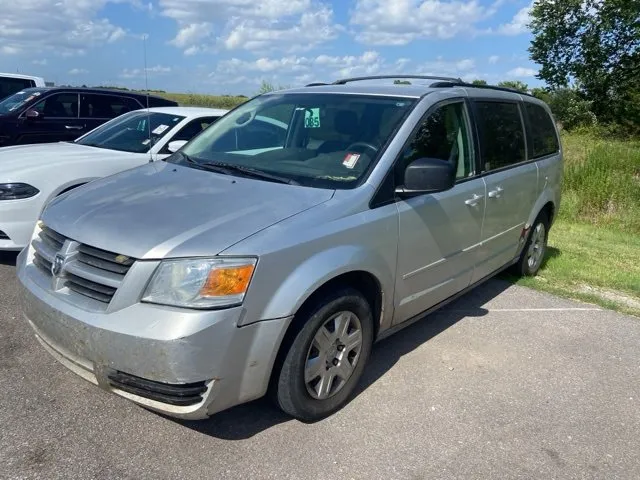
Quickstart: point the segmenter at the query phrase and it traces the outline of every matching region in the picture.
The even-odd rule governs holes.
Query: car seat
[[[354,111],[348,110],[340,110],[335,113],[334,122],[335,130],[341,135],[348,138],[345,140],[327,140],[317,150],[318,154],[328,153],[345,150],[350,145],[356,141],[355,138],[359,128],[358,116]]]

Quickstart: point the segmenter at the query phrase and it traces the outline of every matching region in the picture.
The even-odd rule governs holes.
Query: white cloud
[[[179,27],[178,33],[170,44],[182,49],[188,55],[220,49],[260,52],[276,49],[290,52],[307,50],[335,38],[340,28],[333,24],[333,10],[328,6],[314,0],[263,0],[259,2],[252,0],[160,0],[160,7],[163,15],[176,21]],[[216,37],[212,36],[215,29],[218,33]]]
[[[208,22],[203,22],[199,23],[193,23],[187,24],[179,30],[175,38],[169,42],[171,44],[179,48],[189,48],[209,37],[210,37],[213,31],[213,25]]]
[[[395,61],[395,66],[398,71],[403,71],[407,65],[408,66],[412,61],[412,60],[408,58],[400,58]]]
[[[482,77],[476,70],[477,63],[475,59],[468,58],[460,59],[445,59],[440,57],[432,61],[416,64],[408,58],[401,58],[389,61],[374,50],[367,50],[358,55],[333,55],[322,54],[315,56],[303,56],[291,55],[277,58],[264,56],[253,60],[246,60],[235,58],[219,62],[216,69],[208,76],[211,81],[229,83],[230,79],[249,78],[254,83],[264,79],[277,84],[291,85],[302,85],[316,81],[333,81],[339,78],[386,74],[404,74],[445,75],[472,79]]]
[[[498,2],[489,6],[483,6],[479,0],[457,0],[451,1],[435,0],[357,0],[351,16],[350,23],[361,29],[356,32],[356,39],[363,43],[373,45],[404,45],[421,38],[431,38],[448,39],[463,33],[475,32],[475,24],[490,17],[495,13]]]
[[[38,60],[34,60],[33,59],[32,64],[42,66],[46,66],[48,63],[49,62],[45,59],[40,59]]]
[[[308,10],[312,4],[311,0],[263,0],[259,1],[251,0],[160,0],[159,4],[163,15],[180,22],[193,23],[205,19],[213,21],[236,16],[246,16],[260,18],[277,19],[283,16],[300,14]]]
[[[124,69],[119,76],[120,78],[127,79],[139,78],[144,77],[145,70],[136,68],[137,69]],[[155,65],[157,66],[147,68],[147,74],[150,76],[166,74],[173,72],[171,67],[159,65]]]
[[[44,50],[52,51],[60,55],[69,56],[86,53],[87,49],[97,45],[121,40],[127,33],[124,29],[113,24],[105,18],[99,18],[99,13],[106,4],[112,2],[126,2],[127,0],[24,0],[3,6],[0,21],[0,54],[19,54],[23,52],[40,52]]]
[[[488,58],[489,65],[490,64],[497,64],[500,59],[501,58],[497,55],[493,55]]]
[[[419,65],[415,70],[419,75],[449,76],[469,78],[474,78],[479,75],[475,71],[476,65],[476,61],[473,59],[447,60],[442,57],[439,57],[435,60],[426,62]]]
[[[292,52],[308,50],[328,41],[336,38],[338,29],[332,23],[333,11],[327,7],[322,7],[316,10],[303,13],[298,21],[292,22],[284,20],[273,20],[269,21],[254,19],[231,20],[227,25],[227,30],[221,41],[225,48],[229,50],[235,50],[242,49],[252,51],[263,51],[275,48]]]
[[[522,67],[518,67],[513,69],[508,72],[507,73],[508,76],[521,78],[534,77],[538,72],[537,70],[530,68]]]
[[[81,75],[86,74],[89,72],[85,69],[79,68],[73,68],[67,73],[70,75]]]
[[[343,77],[377,74],[385,66],[385,62],[377,51],[366,51],[358,56],[331,56],[324,54],[313,57],[291,55],[280,58],[262,57],[252,61],[241,60],[237,58],[219,62],[215,71],[210,74],[211,78],[222,79],[226,77],[243,76],[251,77],[255,79],[266,77],[279,83],[289,83],[293,80],[297,86],[322,79],[326,81]]]
[[[377,51],[367,51],[359,56],[333,56],[321,55],[316,58],[314,64],[323,66],[329,70],[329,75],[336,77],[346,77],[366,75],[372,75],[380,72],[383,68],[385,64],[384,60]]]
[[[532,7],[533,3],[532,3],[518,11],[511,21],[509,23],[498,26],[498,33],[505,35],[513,36],[525,33],[528,31],[528,25],[530,22],[530,14]]]
[[[229,74],[241,72],[266,72],[281,71],[289,73],[309,70],[312,63],[310,59],[303,57],[290,56],[278,59],[274,59],[265,57],[260,58],[254,61],[245,61],[234,58],[230,60],[219,62],[217,72],[224,74]]]

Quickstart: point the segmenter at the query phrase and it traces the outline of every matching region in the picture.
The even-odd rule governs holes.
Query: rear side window
[[[35,81],[28,79],[13,78],[7,77],[0,77],[0,99],[7,97],[26,88],[35,87]]]
[[[529,124],[531,143],[529,147],[529,155],[533,158],[537,158],[556,153],[559,151],[559,145],[553,121],[551,117],[544,108],[538,105],[526,102],[524,107],[528,117]]]
[[[497,102],[481,102],[475,102],[476,108],[476,118],[480,139],[480,152],[485,171],[495,170],[519,163],[526,159],[525,150],[525,139],[519,106],[515,103]]]
[[[120,97],[112,95],[89,94],[85,94],[81,96],[81,108],[80,117],[86,118],[112,119],[130,111],[142,108],[134,99],[127,97]]]
[[[174,136],[172,140],[175,141],[179,140],[184,141],[189,141],[195,136],[200,133],[211,124],[215,122],[219,117],[203,117],[191,121],[185,126]]]

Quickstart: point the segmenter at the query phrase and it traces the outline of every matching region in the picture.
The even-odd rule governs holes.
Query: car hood
[[[99,148],[73,143],[61,142],[57,143],[11,146],[0,148],[0,179],[11,181],[9,177],[13,174],[46,166],[55,166],[61,169],[62,165],[79,161],[104,160],[123,157],[142,156],[146,155]]]
[[[89,183],[58,198],[50,203],[43,216],[44,223],[65,236],[98,248],[137,258],[153,259],[192,256],[212,256],[257,232],[283,220],[331,199],[334,191],[282,184],[215,173],[163,162],[156,162]]]

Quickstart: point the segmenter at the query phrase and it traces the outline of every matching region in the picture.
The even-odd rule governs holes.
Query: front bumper
[[[30,276],[31,265],[24,265],[25,249],[18,258],[18,276],[21,282],[20,297],[23,312],[41,344],[62,364],[88,381],[150,409],[175,417],[187,419],[201,419],[225,409],[263,396],[266,392],[275,357],[290,318],[258,322],[245,327],[236,327],[244,311],[241,307],[216,311],[188,311],[138,303],[116,312],[106,313],[86,312],[45,288]],[[140,384],[156,390],[161,387],[172,392],[183,386],[193,390],[195,385],[202,386],[198,400],[188,405],[173,401],[158,401],[158,395],[149,395]],[[141,380],[132,388],[130,381]]]
[[[28,199],[14,200],[4,200],[0,201],[0,231],[4,232],[9,239],[0,236],[0,250],[17,251],[22,250],[29,243],[37,220],[42,208],[42,193]]]

